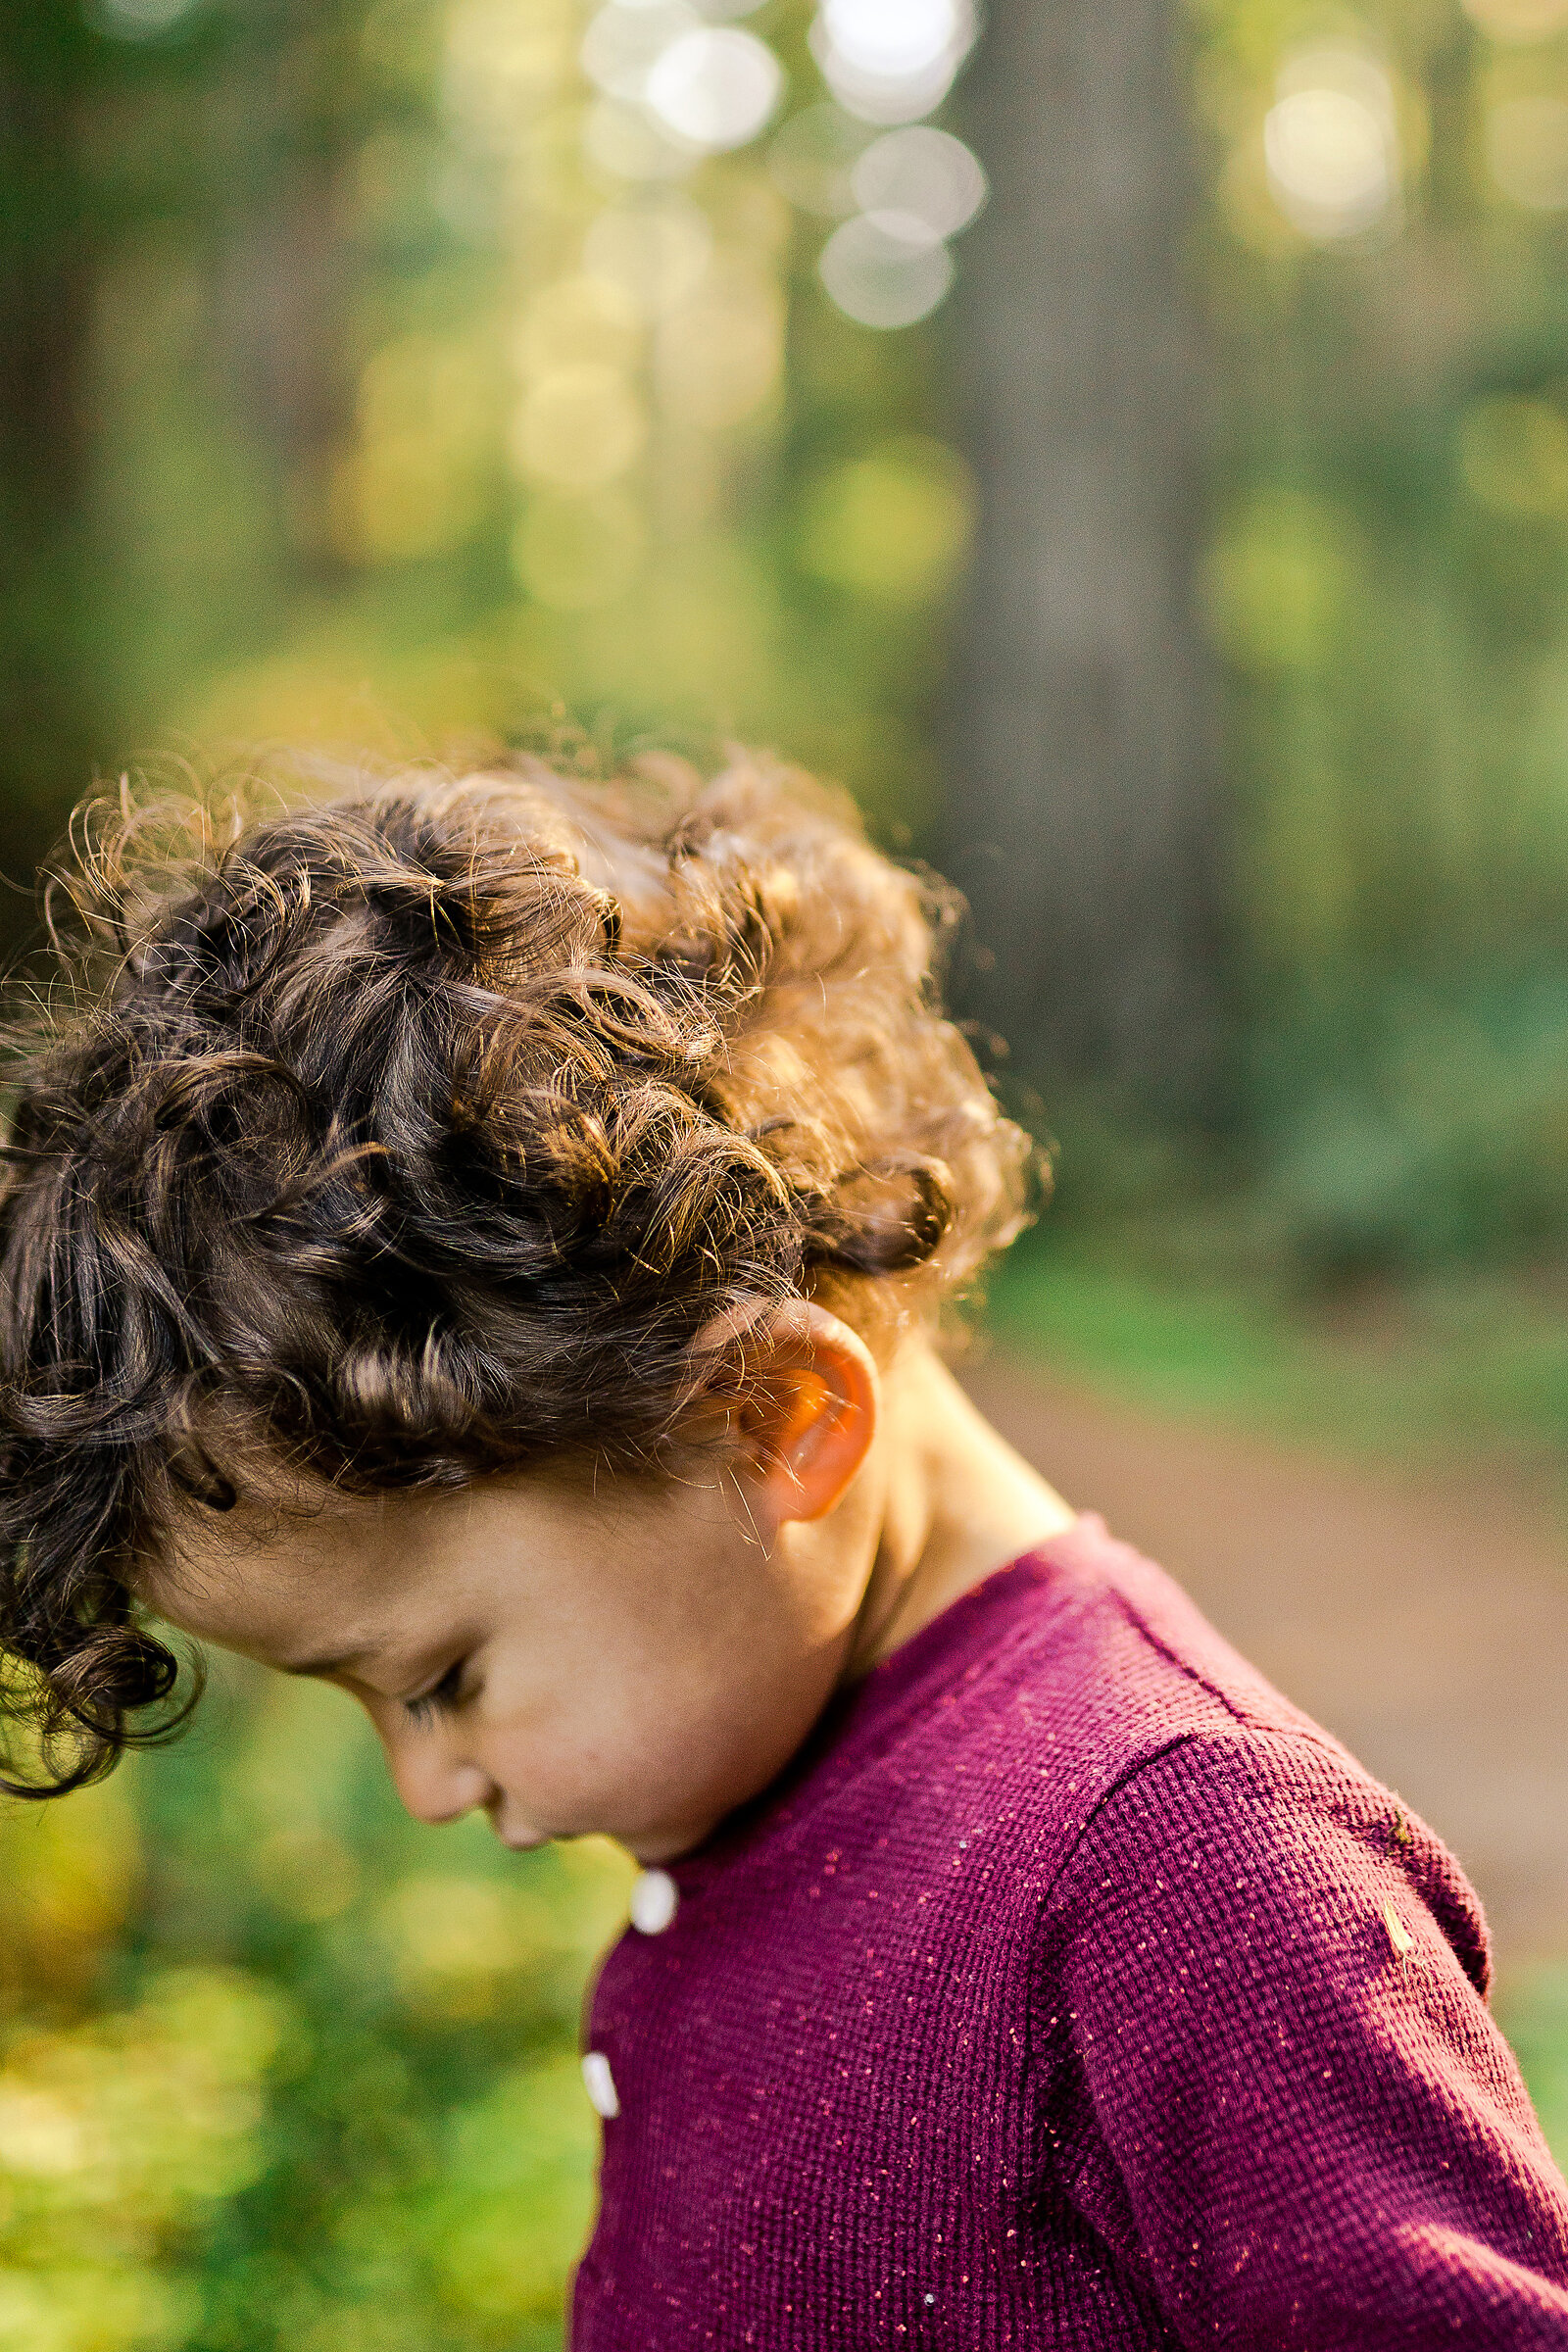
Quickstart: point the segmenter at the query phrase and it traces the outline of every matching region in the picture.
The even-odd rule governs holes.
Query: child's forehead
[[[624,1531],[626,1511],[646,1510],[651,1498],[646,1483],[551,1468],[489,1472],[458,1488],[350,1491],[274,1464],[249,1467],[231,1509],[218,1511],[192,1500],[179,1511],[157,1557],[136,1578],[139,1595],[175,1624],[197,1616],[236,1619],[384,1616],[391,1595],[407,1600],[430,1584],[458,1581],[486,1562],[503,1533],[535,1558],[576,1552],[591,1528],[603,1536]]]
[[[246,1495],[224,1513],[188,1505],[160,1557],[138,1580],[138,1597],[177,1632],[287,1673],[332,1674],[385,1689],[411,1677],[442,1646],[488,1638],[525,1609],[531,1623],[574,1617],[585,1583],[602,1602],[625,1581],[642,1582],[659,1531],[631,1528],[609,1497],[545,1484],[530,1474],[488,1476],[469,1487],[433,1493],[354,1494],[308,1493],[294,1510],[279,1496]]]
[[[193,1500],[182,1507],[167,1531],[157,1555],[143,1564],[136,1581],[141,1597],[176,1623],[190,1613],[225,1612],[230,1601],[264,1610],[270,1595],[286,1599],[309,1588],[347,1601],[374,1557],[386,1571],[395,1565],[402,1547],[402,1496],[349,1495],[280,1478],[272,1491],[247,1483],[231,1508],[218,1511]]]
[[[226,1513],[188,1508],[156,1562],[137,1580],[140,1598],[176,1630],[291,1674],[392,1670],[445,1632],[447,1618],[474,1602],[466,1572],[478,1549],[462,1542],[464,1495],[459,1492],[435,1497],[390,1494],[309,1496],[307,1508],[287,1509],[274,1498],[243,1497]],[[429,1541],[438,1526],[443,1540]]]

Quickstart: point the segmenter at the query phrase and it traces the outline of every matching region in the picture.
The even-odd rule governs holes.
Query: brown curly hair
[[[334,798],[303,806],[252,789],[89,807],[46,894],[55,975],[14,1036],[0,1233],[0,1695],[24,1727],[30,1768],[5,1785],[51,1794],[107,1771],[126,1744],[167,1735],[179,1665],[139,1612],[133,1582],[181,1509],[233,1504],[249,1442],[301,1475],[361,1491],[459,1486],[492,1470],[570,1455],[655,1471],[698,1384],[697,1335],[796,1295],[823,1298],[881,1346],[961,1285],[1021,1225],[1028,1143],[999,1112],[967,1046],[935,1002],[932,949],[955,918],[951,893],[874,853],[849,806],[793,771],[742,758],[707,781],[678,762],[650,760],[607,784],[564,780],[537,761],[465,778],[432,769],[336,779]]]

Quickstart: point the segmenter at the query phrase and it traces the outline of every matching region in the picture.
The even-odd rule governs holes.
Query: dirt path
[[[1016,1360],[991,1359],[965,1375],[981,1408],[1080,1507],[1100,1509],[1113,1530],[1166,1565],[1223,1632],[1296,1700],[1329,1727],[1448,1840],[1483,1894],[1503,1967],[1568,1950],[1568,1538],[1543,1498],[1504,1484],[1414,1483],[1227,1432],[1174,1423],[1104,1402]]]

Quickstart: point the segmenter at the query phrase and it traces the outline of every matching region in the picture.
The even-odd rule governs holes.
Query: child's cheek
[[[662,1705],[655,1694],[617,1682],[552,1711],[549,1719],[501,1729],[488,1743],[484,1766],[504,1796],[503,1817],[526,1823],[551,1836],[610,1835],[633,1846],[679,1852],[700,1841],[724,1814],[772,1776],[772,1768],[754,1765],[755,1742],[722,1703],[703,1703],[709,1694],[679,1689]]]

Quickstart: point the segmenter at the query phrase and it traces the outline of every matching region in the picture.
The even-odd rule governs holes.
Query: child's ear
[[[866,1458],[876,1432],[880,1400],[877,1369],[866,1346],[851,1328],[819,1306],[795,1300],[760,1317],[745,1335],[745,1379],[728,1416],[732,1435],[741,1441],[747,1485],[778,1523],[820,1519],[839,1501]]]

